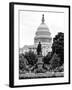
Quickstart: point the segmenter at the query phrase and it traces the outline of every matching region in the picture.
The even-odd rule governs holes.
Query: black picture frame
[[[9,5],[9,86],[12,87],[23,87],[36,86],[40,86],[53,85],[59,85],[66,84],[70,84],[70,6],[68,5],[60,5],[46,4],[40,4],[30,3],[26,3],[14,2],[10,2]],[[68,23],[69,21],[69,29],[68,27],[69,31],[68,33],[69,35],[69,48],[68,46],[69,50],[69,71],[68,75],[69,73],[68,82],[57,83],[53,83],[49,84],[50,83],[46,84],[41,84],[27,85],[19,85],[15,86],[14,83],[14,5],[23,5],[36,6],[41,6],[48,7],[46,6],[53,7],[57,7],[64,8],[68,8],[69,10],[68,17],[69,15],[68,19],[69,17]]]

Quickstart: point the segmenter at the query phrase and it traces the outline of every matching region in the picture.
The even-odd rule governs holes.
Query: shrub
[[[26,66],[28,63],[25,57],[24,58],[24,54],[20,54],[19,57],[19,70],[25,70],[26,68]]]
[[[49,52],[43,59],[44,64],[50,64],[50,61],[52,57],[52,52]]]
[[[60,66],[60,59],[56,53],[55,52],[50,61],[51,67],[51,69],[55,69],[55,68]]]
[[[36,63],[38,60],[38,58],[36,54],[33,53],[35,52],[30,51],[28,52],[26,52],[24,56],[27,60],[30,65],[32,65],[36,64]]]

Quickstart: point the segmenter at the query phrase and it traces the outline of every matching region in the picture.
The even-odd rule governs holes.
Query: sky
[[[37,30],[37,29],[41,23],[42,15],[43,14],[44,14],[45,22],[48,27],[50,32],[51,32],[51,36],[52,38],[56,36],[55,35],[59,32],[64,32],[64,13],[50,12],[45,12],[31,11],[20,11],[19,20],[20,18],[19,27],[20,31],[19,29],[20,35],[19,33],[20,39],[20,48],[24,47],[24,45],[33,45],[34,44],[34,40],[35,34]]]

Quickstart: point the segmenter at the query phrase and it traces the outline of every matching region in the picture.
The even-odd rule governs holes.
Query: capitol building
[[[42,46],[41,49],[42,47],[42,55],[45,56],[49,53],[47,52],[51,52],[53,50],[51,49],[52,43],[52,39],[51,34],[48,27],[45,22],[44,14],[43,13],[41,23],[37,29],[37,31],[35,33],[34,41],[34,45],[24,45],[24,47],[20,49],[20,53],[24,53],[27,52],[32,51],[37,54],[37,47],[39,43],[40,42]]]

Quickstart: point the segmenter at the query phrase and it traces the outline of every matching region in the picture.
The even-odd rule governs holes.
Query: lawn
[[[46,78],[59,77],[64,77],[64,72],[48,72],[44,73],[24,73],[26,74],[23,73],[19,74],[19,79],[25,79],[38,78]]]

